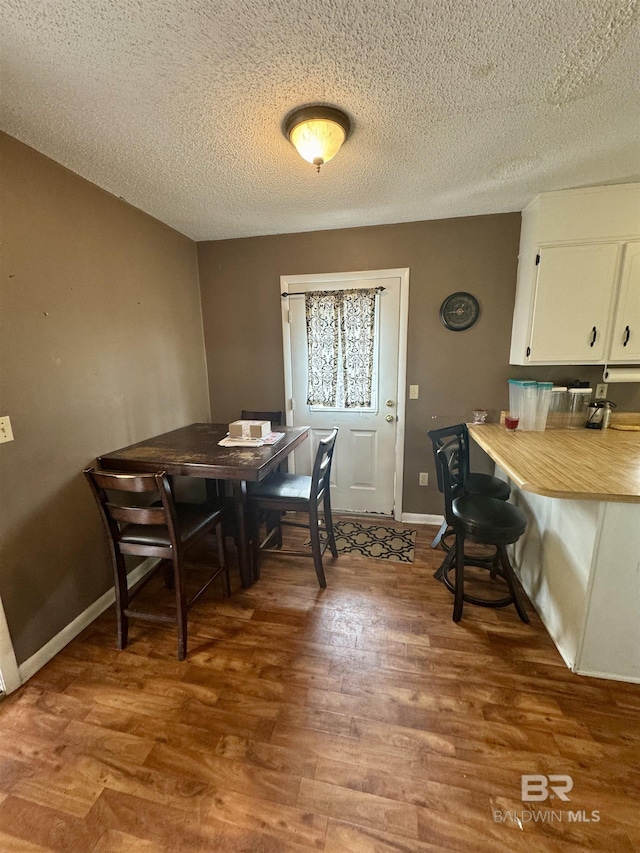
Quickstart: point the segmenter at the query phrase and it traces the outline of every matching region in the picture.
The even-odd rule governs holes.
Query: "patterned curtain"
[[[338,375],[339,337],[339,306],[335,292],[314,291],[305,293],[308,361],[308,405],[335,406]]]
[[[371,402],[374,359],[376,307],[376,288],[333,291],[312,291],[305,294],[308,354],[308,404],[342,408],[370,406]]]

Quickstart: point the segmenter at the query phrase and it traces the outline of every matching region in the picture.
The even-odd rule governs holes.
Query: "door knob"
[[[396,419],[395,418],[392,414],[389,414],[385,416],[385,420],[388,422],[392,422]]]
[[[388,399],[386,401],[386,406],[389,407],[393,407],[395,404],[394,400]]]

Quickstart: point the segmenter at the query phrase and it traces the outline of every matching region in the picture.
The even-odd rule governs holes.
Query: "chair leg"
[[[221,521],[215,526],[215,531],[218,554],[218,558],[220,567],[224,568],[223,595],[226,593],[227,596],[231,596],[229,567],[228,565],[226,549],[226,540],[223,533],[222,521]]]
[[[327,533],[329,547],[332,555],[335,558],[339,557],[335,541],[335,537],[333,525],[329,490],[328,487],[325,491],[323,504],[325,525]]]
[[[505,577],[507,583],[517,612],[520,618],[524,623],[528,624],[530,620],[523,605],[518,593],[516,580],[514,572],[505,548],[502,544],[498,549],[500,560]]]
[[[456,555],[455,547],[451,547],[448,551],[441,565],[434,573],[433,577],[438,580],[443,580],[454,560]]]
[[[187,652],[187,600],[185,584],[185,579],[178,559],[174,559],[174,573],[176,577],[175,589],[176,593],[177,626],[178,636],[178,660],[182,661],[185,660]]]
[[[281,526],[279,525],[281,514],[279,511],[268,510],[263,513],[266,527],[266,532],[269,533],[274,529]],[[276,542],[278,548],[282,546],[282,540],[281,527],[278,535],[279,542]]]
[[[456,561],[455,572],[455,585],[454,602],[453,621],[457,623],[462,617],[464,589],[464,536],[457,532],[455,544],[455,557]]]
[[[249,502],[249,526],[252,556],[251,562],[252,564],[252,578],[255,582],[260,579],[260,510]]]
[[[117,629],[117,643],[119,651],[125,649],[128,643],[128,631],[129,619],[124,610],[128,607],[128,593],[126,568],[123,557],[119,553],[114,556],[115,589],[116,601]]]
[[[433,540],[431,544],[431,549],[436,549],[440,543],[443,537],[447,530],[448,526],[446,519],[442,524],[436,536]]]
[[[311,547],[315,569],[319,584],[323,590],[327,587],[322,561],[319,523],[318,514],[318,505],[310,507],[309,515],[310,517],[310,535]]]
[[[490,570],[490,578],[495,579],[498,574],[498,571],[500,567],[500,557],[499,550],[500,549],[496,548],[496,552],[493,559]]]
[[[283,540],[282,525],[281,523],[283,515],[283,511],[274,511],[270,513],[269,525],[266,530],[269,532],[276,527],[277,533],[275,541],[275,545],[277,549],[281,549],[283,546]]]

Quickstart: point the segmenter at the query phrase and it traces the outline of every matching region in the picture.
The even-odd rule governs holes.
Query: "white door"
[[[408,270],[385,270],[381,271],[315,276],[286,276],[281,279],[282,291],[292,294],[283,299],[283,328],[287,401],[287,424],[311,426],[309,439],[295,450],[292,470],[310,475],[319,439],[326,437],[334,426],[339,429],[332,469],[332,507],[337,510],[359,513],[377,513],[400,516],[404,428],[404,383],[406,352],[406,316],[406,309],[408,285]],[[382,288],[376,298],[376,338],[371,406],[361,408],[334,408],[311,406],[307,403],[308,379],[306,318],[304,293],[309,290],[339,290],[356,288]]]

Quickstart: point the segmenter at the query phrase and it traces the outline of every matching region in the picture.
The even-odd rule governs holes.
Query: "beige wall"
[[[193,421],[208,420],[209,414],[195,243],[94,186],[13,139],[0,134],[2,162],[3,267],[1,285],[0,415],[10,415],[16,441],[0,445],[1,486],[0,505],[3,548],[0,589],[18,661],[23,662],[101,595],[112,583],[106,547],[97,511],[81,472],[98,454]]]
[[[519,214],[501,215],[201,243],[198,250],[212,412],[212,418],[224,421],[237,417],[242,408],[280,408],[284,405],[283,365],[279,293],[279,275],[406,267],[410,267],[410,302],[407,383],[420,385],[420,399],[407,401],[404,512],[442,513],[442,502],[435,486],[435,472],[426,430],[470,418],[473,407],[487,407],[494,418],[506,404],[506,385],[520,223]],[[443,299],[455,290],[469,290],[480,300],[482,315],[475,328],[457,334],[442,327],[437,311]],[[432,484],[426,488],[417,486],[419,471],[430,471]]]

